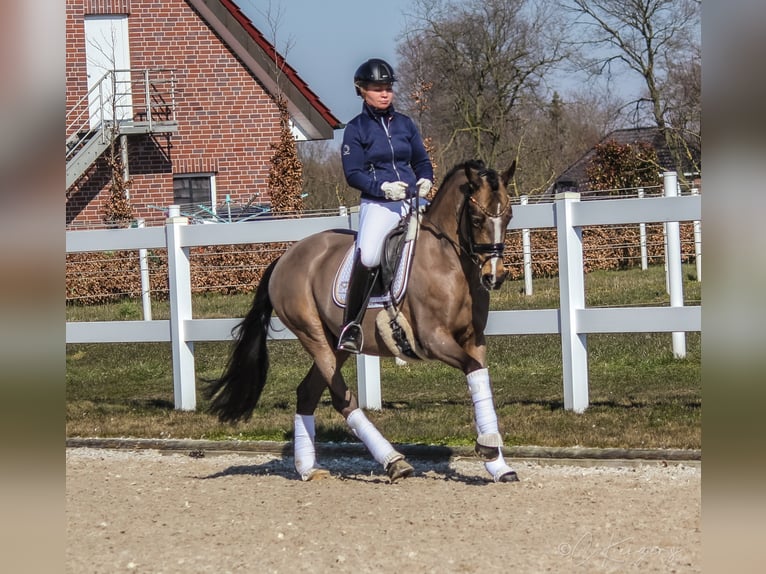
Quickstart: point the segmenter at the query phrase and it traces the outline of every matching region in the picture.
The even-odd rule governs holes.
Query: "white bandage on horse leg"
[[[485,469],[492,475],[495,482],[497,482],[506,474],[515,472],[505,461],[501,449],[498,447],[498,457],[493,460],[485,462]]]
[[[310,480],[319,468],[316,464],[315,445],[314,446],[315,432],[315,417],[312,415],[302,415],[296,414],[294,420],[294,452],[295,466],[296,470],[304,481]]]
[[[485,462],[485,468],[492,475],[495,482],[499,481],[503,476],[514,471],[505,461],[502,452],[502,438],[499,431],[496,412],[494,406],[488,371],[484,368],[468,374],[467,380],[475,411],[476,424],[479,435],[477,442],[483,446],[497,448],[498,457]]]
[[[502,447],[502,438],[499,432],[497,418],[493,402],[493,397],[487,368],[483,368],[468,374],[466,378],[474,407],[477,430],[479,435],[478,441],[482,446],[495,447]]]
[[[364,413],[361,408],[357,408],[348,415],[347,419],[347,423],[356,436],[363,442],[372,455],[375,460],[387,468],[389,464],[404,457],[402,454],[397,452],[388,440],[386,440]]]

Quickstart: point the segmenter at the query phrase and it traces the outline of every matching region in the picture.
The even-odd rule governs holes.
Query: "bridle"
[[[464,198],[458,219],[458,230],[463,224],[467,230],[466,239],[459,233],[461,241],[461,249],[467,253],[477,266],[481,266],[487,261],[493,258],[499,258],[503,256],[505,246],[504,242],[492,243],[479,243],[475,241],[468,208],[469,202],[488,218],[503,218],[508,212],[511,207],[511,201],[507,202],[506,206],[498,213],[492,213],[479,203],[473,195],[476,190],[469,182],[463,190]],[[483,169],[478,172],[479,177],[485,178],[489,172]],[[462,244],[467,242],[467,247]]]

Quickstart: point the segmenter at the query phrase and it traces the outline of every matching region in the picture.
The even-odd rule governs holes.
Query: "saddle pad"
[[[384,295],[371,297],[367,308],[380,308],[393,303],[399,303],[404,295],[408,281],[411,259],[413,251],[414,241],[405,241],[403,249],[391,287]],[[354,260],[355,244],[351,244],[336,274],[333,286],[333,299],[338,306],[345,307],[348,285]]]

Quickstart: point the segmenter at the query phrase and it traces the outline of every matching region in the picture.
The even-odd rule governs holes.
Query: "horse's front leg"
[[[478,436],[475,445],[475,453],[484,460],[486,469],[496,482],[513,482],[519,480],[516,472],[505,462],[502,450],[503,442],[499,429],[490,380],[485,358],[486,348],[483,344],[462,346],[448,333],[435,329],[427,350],[434,357],[460,370],[465,374],[473,405]]]
[[[474,408],[476,424],[478,435],[475,446],[475,453],[485,461],[485,468],[492,476],[495,482],[511,482],[518,481],[518,477],[515,471],[505,462],[502,449],[503,441],[499,429],[494,403],[488,370],[486,367],[466,373],[466,377]]]

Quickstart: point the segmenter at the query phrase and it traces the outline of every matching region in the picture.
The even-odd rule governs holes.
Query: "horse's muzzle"
[[[481,268],[481,284],[488,290],[496,290],[500,288],[508,276],[508,271],[505,266],[502,257],[489,257],[484,263]]]

